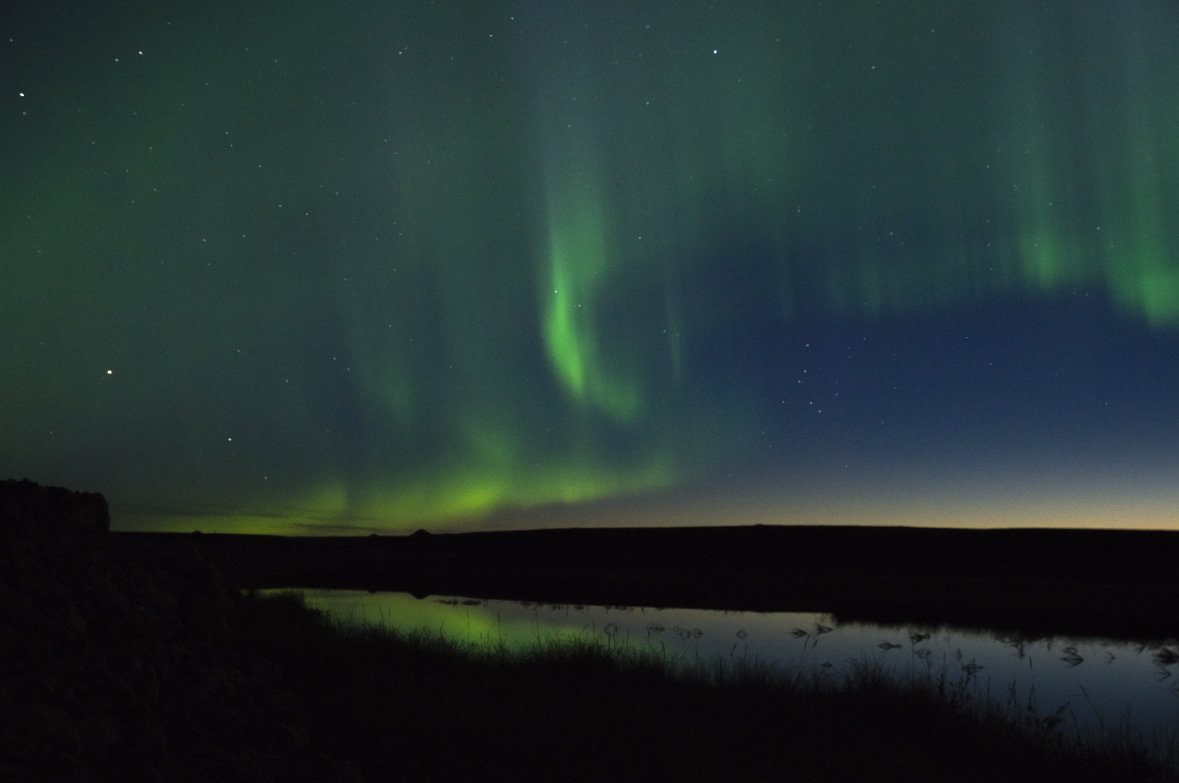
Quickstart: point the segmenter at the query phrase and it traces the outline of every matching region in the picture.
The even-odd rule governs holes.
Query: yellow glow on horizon
[[[447,506],[423,504],[424,497],[389,496],[373,499],[352,518],[340,507],[269,514],[214,512],[184,514],[112,510],[112,529],[125,531],[235,533],[266,535],[364,535],[371,532],[402,534],[424,526],[436,532],[557,527],[672,527],[766,525],[825,525],[935,527],[974,529],[1021,528],[1179,530],[1179,497],[1053,499],[1014,499],[1010,502],[954,501],[936,498],[904,502],[893,499],[861,500],[854,499],[785,503],[766,498],[653,499],[637,494],[631,499],[565,501],[538,491],[531,506],[515,506],[505,511],[479,510],[477,502],[500,495],[496,488],[475,483],[464,500]],[[404,508],[428,508],[455,513],[400,524],[382,515]],[[591,487],[571,487],[570,497]]]

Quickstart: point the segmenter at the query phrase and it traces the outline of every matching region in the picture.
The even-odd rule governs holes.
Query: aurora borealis
[[[1179,8],[1167,1],[914,3],[507,3],[427,2],[147,4],[19,3],[4,13],[0,257],[4,474],[106,494],[115,528],[300,533],[593,524],[794,522],[1179,527]]]

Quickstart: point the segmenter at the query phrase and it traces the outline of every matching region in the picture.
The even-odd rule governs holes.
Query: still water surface
[[[1179,643],[1136,643],[1088,638],[1027,638],[942,627],[902,627],[837,622],[828,614],[797,612],[732,612],[665,608],[562,605],[455,597],[416,598],[406,593],[330,590],[303,590],[306,603],[349,622],[377,624],[402,631],[439,633],[456,642],[524,650],[544,640],[587,639],[629,648],[651,647],[682,663],[712,666],[717,662],[751,661],[802,674],[829,677],[835,682],[858,665],[878,663],[899,677],[936,680],[944,674],[947,685],[966,689],[974,698],[987,698],[1026,714],[1029,705],[1041,719],[1052,716],[1086,736],[1122,737],[1127,726],[1147,746],[1171,745],[1179,732]]]

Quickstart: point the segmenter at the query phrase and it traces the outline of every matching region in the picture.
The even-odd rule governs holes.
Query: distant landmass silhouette
[[[68,538],[103,536],[109,532],[110,516],[107,501],[101,493],[75,491],[55,486],[44,486],[25,478],[20,480],[0,480],[0,531],[24,534],[48,534],[64,536]]]

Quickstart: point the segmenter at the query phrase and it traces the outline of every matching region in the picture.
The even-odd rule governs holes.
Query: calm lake
[[[546,604],[458,597],[415,597],[405,593],[332,590],[301,590],[308,605],[350,622],[377,624],[398,630],[436,632],[456,642],[526,649],[540,641],[581,638],[627,647],[649,646],[683,663],[708,665],[743,660],[771,664],[783,670],[837,679],[861,663],[879,663],[899,677],[938,678],[944,672],[947,684],[967,688],[973,694],[1025,712],[1029,704],[1041,718],[1054,715],[1084,736],[1124,736],[1127,725],[1147,747],[1175,747],[1179,723],[1179,643],[1135,643],[1088,638],[1021,638],[941,627],[893,627],[859,623],[839,623],[826,614],[783,612],[770,613]]]

